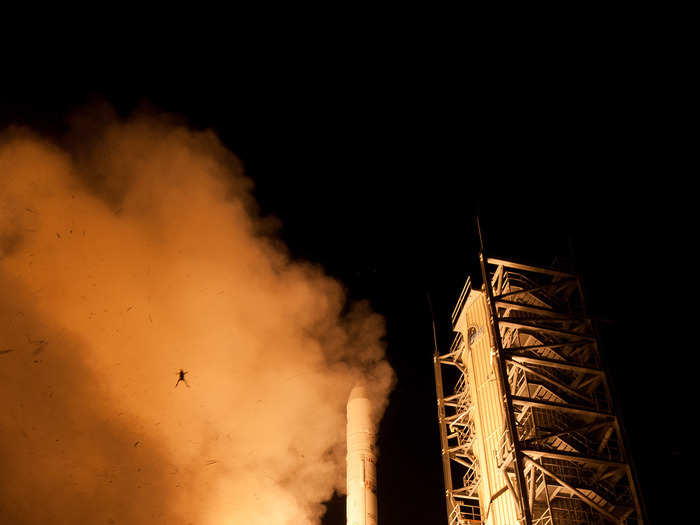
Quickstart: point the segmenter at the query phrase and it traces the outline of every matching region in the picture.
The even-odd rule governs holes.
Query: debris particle
[[[42,352],[45,347],[48,343],[48,341],[43,339],[41,339],[36,341],[30,340],[29,336],[25,336],[30,344],[37,345],[33,352],[34,357],[35,356]]]

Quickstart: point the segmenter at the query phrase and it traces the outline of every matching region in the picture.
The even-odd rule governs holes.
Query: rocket
[[[375,446],[376,430],[371,419],[371,406],[366,389],[361,385],[356,385],[350,393],[347,408],[347,525],[377,525],[376,470],[376,450]]]

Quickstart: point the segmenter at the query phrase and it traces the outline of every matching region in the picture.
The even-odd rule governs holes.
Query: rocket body
[[[347,525],[377,525],[376,470],[376,450],[375,445],[376,431],[371,419],[371,406],[366,390],[361,386],[355,386],[351,392],[347,406]]]

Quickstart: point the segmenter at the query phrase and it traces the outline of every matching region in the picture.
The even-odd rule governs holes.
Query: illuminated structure
[[[363,386],[359,385],[354,387],[350,394],[347,406],[347,493],[346,508],[348,525],[377,525],[376,470],[376,451],[375,446],[376,432],[371,417],[371,404],[366,391]]]
[[[476,523],[506,525],[643,524],[643,514],[633,473],[624,449],[619,420],[614,409],[605,372],[601,367],[595,333],[590,319],[586,315],[578,276],[549,268],[534,267],[503,260],[489,259],[480,253],[483,288],[473,289],[468,278],[452,317],[456,337],[447,355],[434,355],[434,361],[449,525]]]

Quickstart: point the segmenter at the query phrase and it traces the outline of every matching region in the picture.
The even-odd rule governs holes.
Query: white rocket
[[[365,387],[358,385],[352,389],[347,406],[347,525],[377,525],[376,470],[376,454],[375,443],[376,431],[371,419],[371,406]]]

